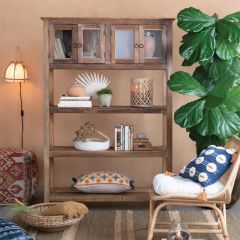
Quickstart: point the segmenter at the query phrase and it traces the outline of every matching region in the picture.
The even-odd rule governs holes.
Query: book
[[[55,46],[57,50],[59,60],[60,59],[65,59],[66,58],[65,55],[62,44],[63,44],[60,38],[55,38]]]
[[[92,101],[59,101],[58,106],[59,107],[92,107]]]
[[[80,97],[66,96],[61,96],[60,99],[60,101],[90,101],[91,100],[91,96],[84,96]]]

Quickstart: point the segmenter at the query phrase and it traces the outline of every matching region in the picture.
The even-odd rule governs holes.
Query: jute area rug
[[[62,232],[54,233],[49,233],[39,232],[33,229],[29,231],[37,240],[146,240],[147,238],[148,210],[108,210],[104,211],[100,210],[92,210],[89,214],[84,217],[80,223]],[[162,212],[160,216],[161,221],[180,219],[184,222],[191,221],[213,221],[213,216],[211,212],[212,211],[199,209],[200,210],[188,211],[176,211]],[[230,240],[240,240],[240,221],[228,211],[227,216],[228,229],[230,236]],[[193,239],[198,240],[202,240],[206,239],[213,240],[218,240],[223,239],[221,236],[214,234],[201,235],[197,234],[193,235]],[[158,235],[153,236],[153,240],[167,239],[166,234]]]

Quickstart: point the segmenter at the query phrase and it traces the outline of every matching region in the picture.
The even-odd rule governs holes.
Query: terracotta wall
[[[22,58],[30,70],[30,81],[23,84],[23,97],[25,114],[24,147],[35,151],[39,160],[41,187],[43,178],[43,112],[42,45],[42,22],[39,17],[98,17],[121,18],[154,18],[175,17],[180,10],[186,7],[194,6],[211,15],[216,12],[221,16],[240,10],[240,1],[232,0],[177,0],[173,1],[159,0],[82,0],[44,0],[40,1],[34,0],[9,0],[0,2],[0,71],[2,72],[10,60],[14,58],[16,45],[21,46]],[[158,172],[160,168],[160,163],[154,159],[59,159],[55,172],[57,177],[55,181],[57,185],[61,184],[68,185],[72,176],[81,173],[86,170],[97,169],[117,169],[126,173],[136,179],[138,184],[147,185],[151,183],[152,175]],[[112,115],[60,115],[56,120],[56,143],[63,144],[71,144],[74,132],[83,121],[90,120],[112,137],[113,135],[112,129],[116,123],[127,122],[134,124],[137,131],[145,131],[155,145],[161,142],[161,130],[157,130],[161,123],[161,117],[145,115],[116,116]],[[5,83],[2,79],[0,85],[0,146],[16,148],[20,146],[19,84]],[[114,93],[113,104],[129,104],[129,79],[133,77],[150,76],[154,78],[154,102],[158,104],[161,100],[161,93],[157,90],[162,78],[161,72],[157,71],[152,72],[134,71],[99,71],[109,77]],[[174,124],[173,129],[173,162],[174,170],[178,171],[181,165],[194,155],[194,144],[183,129]],[[56,99],[63,93],[68,85],[80,71],[56,71]],[[182,69],[181,64],[182,60],[177,52],[183,32],[177,28],[175,20],[173,32],[173,65],[174,71]],[[191,99],[173,93],[173,106],[174,110]],[[189,67],[188,71],[193,71]]]

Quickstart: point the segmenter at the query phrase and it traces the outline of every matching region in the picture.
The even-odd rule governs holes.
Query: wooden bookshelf
[[[167,86],[167,81],[170,76],[172,68],[172,23],[174,19],[165,18],[163,19],[128,19],[88,18],[51,18],[43,17],[43,55],[44,59],[43,66],[44,90],[43,88],[44,111],[44,201],[65,201],[69,200],[85,202],[148,202],[148,188],[137,187],[135,191],[122,194],[84,194],[76,191],[70,188],[54,188],[54,164],[60,164],[58,160],[62,157],[75,158],[130,158],[158,158],[164,170],[172,171],[172,99],[171,92]],[[54,81],[57,81],[55,71],[59,70],[140,70],[161,70],[162,74],[161,85],[163,97],[160,105],[142,108],[127,106],[95,107],[87,108],[58,108],[54,102]],[[159,118],[159,127],[161,129],[163,146],[154,146],[152,150],[114,151],[112,148],[107,151],[92,152],[80,151],[76,150],[71,146],[54,146],[54,129],[55,119],[66,113],[79,114],[138,114],[138,118],[142,114],[158,114]],[[125,34],[133,33],[132,42],[127,46],[130,53],[129,58],[117,56],[117,50],[121,52],[122,42],[120,39],[116,45],[117,31],[120,33],[125,30]],[[156,47],[156,56],[147,56],[144,49],[145,35],[148,31],[153,31],[154,36],[158,36],[155,41]],[[97,46],[90,49],[93,53],[89,58],[91,51],[87,50],[88,40],[83,38],[83,33],[86,29],[89,31],[98,31]],[[60,37],[64,52],[64,56],[56,56],[55,51],[56,37]],[[158,94],[158,89],[154,89],[155,93]],[[119,115],[119,120],[121,123],[121,118]],[[137,164],[142,164],[139,160]],[[112,128],[114,132],[114,126]]]

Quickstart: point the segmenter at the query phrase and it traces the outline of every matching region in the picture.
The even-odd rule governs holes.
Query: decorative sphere
[[[86,94],[85,87],[84,87],[81,85],[77,83],[72,83],[67,89],[67,95],[70,96],[86,96]]]

